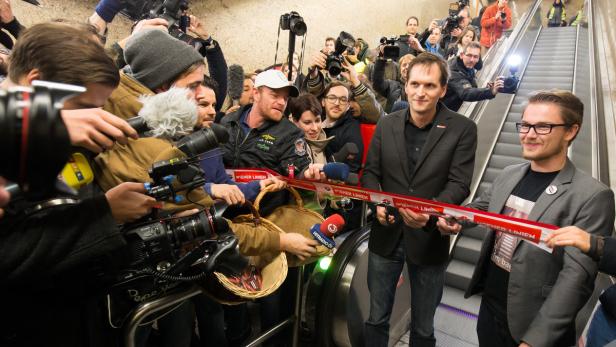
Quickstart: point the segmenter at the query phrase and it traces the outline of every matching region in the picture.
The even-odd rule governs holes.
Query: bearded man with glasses
[[[530,242],[492,230],[484,240],[479,259],[465,296],[483,292],[477,327],[479,346],[570,346],[576,343],[575,318],[592,293],[598,266],[590,256],[571,246],[558,247],[549,252]],[[573,225],[599,236],[611,233],[614,221],[614,194],[609,188],[586,173],[579,171],[567,157],[568,148],[578,134],[582,124],[583,103],[569,91],[541,91],[531,97],[520,122],[516,124],[522,148],[522,156],[531,162],[506,167],[487,190],[470,207],[562,227]],[[460,224],[448,225],[442,218],[437,224],[443,233],[460,232]]]

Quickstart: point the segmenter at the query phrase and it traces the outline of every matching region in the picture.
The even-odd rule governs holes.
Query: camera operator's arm
[[[326,61],[327,57],[322,51],[316,52],[311,61],[309,68],[309,74],[307,80],[307,91],[312,94],[316,96],[320,95],[324,91],[325,85],[325,78],[321,70],[326,69]]]
[[[153,29],[162,30],[166,32],[168,29],[168,22],[161,18],[155,18],[153,19],[147,19],[139,21],[135,26],[131,34],[131,35],[145,29]],[[130,35],[113,44],[110,49],[111,50],[110,54],[116,65],[120,69],[124,68],[127,65],[124,59],[123,51],[127,42],[130,37]]]
[[[224,102],[227,92],[227,76],[228,70],[225,58],[221,48],[218,42],[212,39],[211,35],[208,33],[203,24],[198,18],[193,15],[189,15],[190,23],[189,31],[202,41],[203,45],[201,49],[199,50],[200,54],[206,58],[210,77],[214,79],[218,84],[218,88],[215,92],[216,96],[216,111],[219,112]]]
[[[458,96],[461,100],[466,101],[478,101],[490,99],[493,99],[498,91],[498,87],[486,88],[473,88],[467,79],[461,78],[452,78],[448,83],[448,88],[452,89]],[[502,87],[502,80],[498,80],[494,85],[498,84],[498,86]]]
[[[377,101],[375,96],[369,88],[360,81],[357,73],[353,66],[345,59],[343,63],[345,70],[340,74],[351,83],[351,88],[355,101],[361,106],[361,119],[369,123],[377,123],[379,118],[385,114],[381,106]]]
[[[69,134],[72,145],[85,148],[93,152],[98,153],[113,146],[114,140],[122,144],[126,144],[129,137],[134,139],[138,138],[137,132],[125,121],[118,117],[97,107],[92,109],[62,110],[61,115]]]
[[[8,203],[10,199],[10,195],[8,191],[5,188],[6,182],[3,177],[0,176],[0,217],[1,219],[4,214],[4,210],[1,208],[8,204]]]
[[[0,0],[0,27],[6,30],[17,40],[20,34],[25,28],[16,18],[13,13],[11,7],[10,0]],[[5,34],[0,35],[0,43],[6,47],[10,49],[13,47],[13,40]]]

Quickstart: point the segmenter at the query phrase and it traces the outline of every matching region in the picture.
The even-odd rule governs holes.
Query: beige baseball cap
[[[287,78],[281,71],[272,69],[260,73],[256,76],[254,86],[256,88],[264,86],[274,89],[289,88],[289,95],[292,97],[296,97],[299,95],[299,91]]]

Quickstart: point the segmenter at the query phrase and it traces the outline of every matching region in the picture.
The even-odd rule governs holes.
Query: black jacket
[[[97,300],[103,296],[104,289],[95,282],[100,270],[106,269],[110,253],[123,249],[125,241],[116,225],[104,195],[87,199],[78,204],[55,207],[29,216],[19,213],[13,214],[9,212],[0,222],[0,306],[2,310],[0,317],[0,346],[113,346],[113,335],[108,330]]]
[[[388,192],[435,200],[453,204],[461,204],[468,195],[473,172],[477,139],[477,129],[475,123],[465,117],[454,112],[440,105],[414,171],[409,172],[405,133],[405,126],[409,116],[408,108],[393,113],[381,119],[378,124],[371,142],[361,181],[363,187]],[[369,250],[384,257],[389,257],[402,240],[404,244],[407,259],[414,264],[423,265],[433,265],[446,263],[449,255],[449,237],[441,235],[435,225],[433,217],[424,229],[412,229],[403,224],[384,226],[377,221],[372,222]]]
[[[383,59],[377,59],[374,65],[373,78],[372,83],[375,91],[387,99],[387,102],[385,106],[385,112],[389,113],[394,103],[400,100],[406,100],[406,95],[403,82],[384,78],[386,61]]]
[[[451,74],[448,84],[447,93],[441,100],[448,108],[454,111],[458,110],[464,101],[480,101],[494,98],[495,97],[490,88],[477,88],[477,84],[475,78],[475,69],[470,70],[465,67],[463,61],[458,57],[449,63]]]
[[[358,154],[355,159],[346,163],[349,165],[351,172],[358,173],[361,168],[361,164],[363,151],[363,143],[360,128],[360,122],[352,116],[352,112],[350,110],[338,120],[333,127],[323,129],[328,137],[335,136],[328,144],[325,148],[325,154],[329,161],[331,160],[331,156],[341,150],[346,143],[354,143],[358,149]]]
[[[17,40],[20,34],[25,28],[15,17],[12,22],[0,24],[0,28],[5,30],[13,36]],[[11,38],[5,31],[0,31],[0,43],[8,49],[12,49],[14,44],[13,38]]]
[[[267,168],[275,171],[283,175],[288,175],[288,164],[294,164],[296,175],[304,171],[310,163],[302,131],[284,117],[280,122],[266,121],[259,128],[251,129],[248,135],[244,138],[240,123],[242,114],[252,108],[252,103],[242,107],[237,111],[223,118],[221,123],[228,129],[230,137],[229,141],[223,145],[224,159],[225,166],[236,168]]]

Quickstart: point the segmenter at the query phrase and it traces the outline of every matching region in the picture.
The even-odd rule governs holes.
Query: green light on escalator
[[[331,263],[331,260],[332,258],[328,256],[325,256],[320,259],[318,264],[319,268],[323,271],[326,271],[329,267]]]

